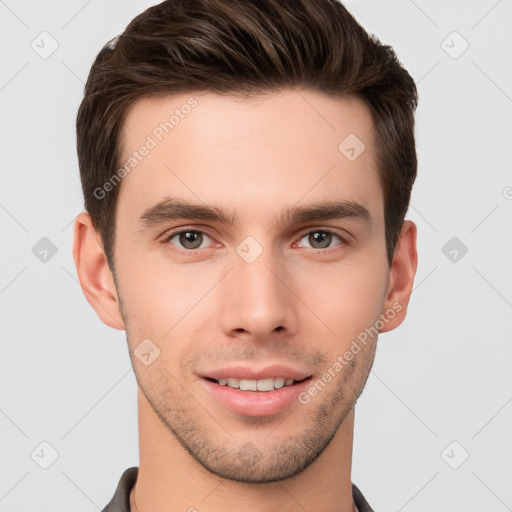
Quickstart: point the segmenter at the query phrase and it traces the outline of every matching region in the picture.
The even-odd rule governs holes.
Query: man
[[[138,387],[140,465],[126,470],[106,511],[160,512],[165,511],[365,511],[373,510],[351,479],[354,409],[373,364],[378,334],[394,329],[404,321],[417,265],[415,224],[404,220],[417,167],[414,133],[415,83],[389,47],[370,37],[338,1],[329,0],[168,0],[143,12],[131,22],[122,35],[104,47],[92,67],[77,118],[78,155],[86,210],[75,219],[74,261],[85,296],[105,324],[125,331]]]

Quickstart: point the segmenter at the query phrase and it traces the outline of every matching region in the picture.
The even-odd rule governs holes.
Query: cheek
[[[123,303],[126,322],[134,343],[138,340],[146,337],[160,340],[176,321],[176,317],[183,308],[183,290],[181,284],[184,280],[179,274],[185,272],[184,266],[172,265],[161,257],[161,250],[147,242],[138,241],[130,232],[126,219],[130,218],[131,211],[121,209],[117,215],[116,262],[116,268],[119,285],[119,290]],[[126,198],[124,204],[129,203],[130,198]],[[137,205],[137,199],[132,202]]]
[[[338,344],[342,345],[348,343],[367,327],[374,324],[379,317],[383,304],[387,280],[385,269],[375,265],[326,265],[317,267],[316,271],[306,270],[297,270],[297,275],[308,276],[300,278],[297,282],[297,286],[301,291],[299,295],[314,314],[312,321],[317,321],[317,316],[328,329],[326,333]]]
[[[142,340],[149,338],[160,348],[160,362],[172,364],[179,357],[186,341],[192,334],[203,326],[207,316],[211,316],[211,299],[207,294],[218,278],[211,270],[199,272],[189,265],[145,264],[140,268],[135,257],[130,264],[128,260],[124,263],[123,273],[119,272],[120,290],[123,302],[123,311],[130,340],[130,347],[134,350]]]

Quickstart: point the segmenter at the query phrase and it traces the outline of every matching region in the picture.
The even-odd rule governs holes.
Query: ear
[[[378,331],[382,333],[395,329],[404,321],[413,286],[414,279],[417,268],[417,249],[416,245],[417,233],[417,226],[411,221],[404,221],[397,243],[389,273],[389,278],[387,291],[382,313],[385,318],[384,327]]]
[[[73,256],[82,290],[86,298],[103,322],[110,327],[121,330],[126,330],[119,306],[119,300],[112,273],[109,267],[108,262],[101,243],[101,237],[94,227],[89,213],[85,211],[79,214],[75,220],[74,231]]]

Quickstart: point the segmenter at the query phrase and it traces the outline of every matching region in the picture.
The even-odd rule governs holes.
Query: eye
[[[314,230],[303,234],[301,240],[306,239],[309,244],[309,248],[322,250],[323,249],[328,249],[332,247],[330,245],[334,237],[341,241],[337,245],[344,245],[348,243],[345,239],[336,233],[332,231],[328,230]]]
[[[167,234],[163,241],[165,243],[169,243],[185,251],[194,251],[208,246],[208,240],[212,240],[206,233],[200,230],[183,228]],[[301,236],[300,245],[304,247],[321,251],[348,244],[347,240],[335,232],[330,230],[314,230],[305,233]],[[338,239],[339,243],[332,245],[333,239]],[[303,245],[302,240],[305,239],[308,245]],[[172,241],[176,239],[177,243]]]
[[[201,248],[203,242],[205,238],[210,239],[210,237],[203,232],[198,230],[187,229],[184,229],[170,233],[163,242],[167,243],[175,244],[171,242],[176,237],[181,247],[178,247],[187,250],[193,250]]]

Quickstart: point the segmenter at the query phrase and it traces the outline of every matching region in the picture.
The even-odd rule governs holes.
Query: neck
[[[353,408],[347,415],[329,444],[317,459],[301,473],[291,478],[277,482],[256,484],[236,482],[221,478],[209,472],[186,451],[155,414],[142,392],[138,388],[139,428],[139,449],[140,459],[138,477],[130,495],[131,512],[158,512],[180,510],[194,512],[231,512],[243,508],[244,512],[302,512],[306,509],[310,512],[351,512],[355,510],[352,495],[351,474],[354,416]]]

